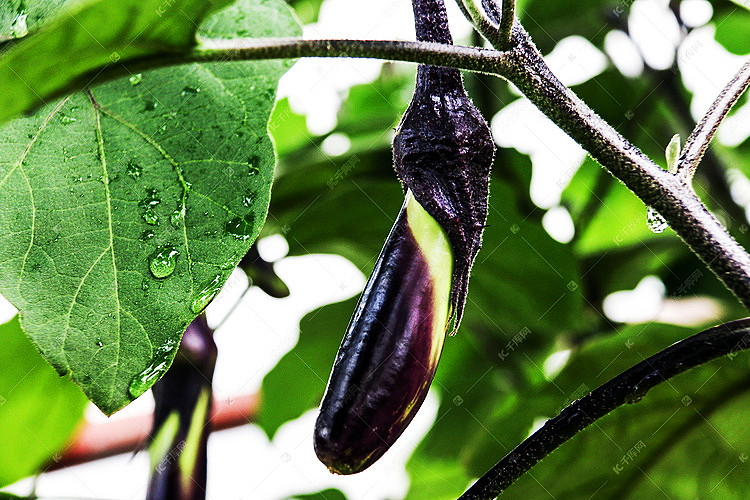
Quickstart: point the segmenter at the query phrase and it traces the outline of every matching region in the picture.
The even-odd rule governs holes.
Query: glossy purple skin
[[[408,225],[403,208],[381,253],[375,268],[359,301],[338,353],[315,427],[314,444],[317,456],[333,473],[350,474],[362,471],[383,455],[407,427],[426,397],[437,366],[437,359],[430,359],[435,341],[441,345],[445,331],[433,331],[433,314],[447,315],[447,311],[434,311],[433,288],[428,264]]]

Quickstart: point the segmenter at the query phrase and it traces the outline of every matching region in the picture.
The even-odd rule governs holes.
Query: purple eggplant
[[[151,472],[146,500],[203,500],[206,496],[207,462],[207,443],[211,428],[209,420],[212,397],[212,380],[217,354],[217,349],[213,339],[213,330],[208,326],[205,315],[201,314],[186,328],[176,358],[164,377],[152,387],[155,401],[154,419],[148,447],[151,460]]]
[[[357,306],[338,354],[316,425],[314,443],[317,456],[333,473],[350,474],[363,470],[379,458],[401,434],[413,418],[426,396],[441,354],[448,322],[453,257],[449,242],[443,230],[409,193]]]
[[[488,126],[465,92],[459,70],[420,65],[413,98],[399,125],[393,142],[394,168],[404,187],[406,199],[353,315],[338,353],[315,427],[314,444],[319,459],[334,473],[351,474],[364,470],[385,453],[406,428],[425,399],[436,370],[447,331],[456,332],[462,316],[471,267],[479,248],[486,218],[490,168],[495,151]],[[413,0],[418,40],[452,44],[442,0]]]

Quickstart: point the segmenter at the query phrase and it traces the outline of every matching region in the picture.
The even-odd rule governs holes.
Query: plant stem
[[[340,39],[306,40],[294,38],[260,39],[235,38],[203,40],[197,49],[191,51],[166,53],[134,59],[124,63],[130,72],[135,72],[177,64],[274,59],[288,59],[304,57],[345,58],[370,58],[409,62],[456,68],[489,74],[501,74],[506,56],[504,52],[495,50],[428,42],[395,41],[383,40],[352,40]],[[122,67],[110,66],[102,79],[111,79],[115,72],[127,74]]]
[[[518,87],[538,108],[582,146],[601,164],[630,189],[647,205],[658,211],[675,231],[746,307],[750,309],[750,256],[728,233],[715,217],[709,213],[690,186],[681,178],[663,170],[601,118],[553,75],[523,28],[517,22],[514,26],[513,41],[514,49],[508,52],[508,71],[504,76]]]
[[[638,402],[649,389],[696,366],[725,355],[732,357],[739,351],[750,348],[750,317],[711,328],[672,345],[622,373],[562,410],[557,416],[547,421],[544,426],[520,444],[465,492],[460,498],[464,500],[485,500],[495,497],[563,443],[595,421],[623,404]]]
[[[502,0],[502,14],[499,29],[501,42],[503,43],[499,46],[504,50],[509,49],[511,44],[512,30],[515,18],[516,0]]]
[[[721,92],[702,119],[697,125],[687,140],[678,162],[678,173],[686,182],[690,182],[700,162],[719,126],[729,111],[750,84],[750,60],[749,58]]]

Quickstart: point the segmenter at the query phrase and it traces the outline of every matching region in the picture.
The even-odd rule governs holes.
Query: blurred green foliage
[[[625,369],[711,323],[690,328],[652,322],[632,326],[615,324],[603,314],[603,299],[612,292],[632,289],[648,274],[663,280],[668,298],[709,298],[722,307],[721,321],[747,314],[670,229],[657,235],[648,228],[644,204],[588,157],[565,189],[561,202],[574,219],[576,235],[568,245],[557,243],[541,228],[542,211],[529,200],[530,161],[514,150],[499,149],[495,162],[491,190],[491,207],[483,246],[473,270],[466,316],[457,336],[448,338],[433,388],[441,399],[436,422],[407,464],[412,482],[407,498],[454,498],[528,435],[534,426]],[[748,410],[747,359],[743,354],[698,368],[652,390],[641,402],[617,410],[564,445],[505,493],[508,498],[653,498],[666,491],[671,498],[742,498],[746,487],[747,435],[742,435],[742,416]],[[388,129],[396,126],[413,87],[413,66],[387,64],[378,80],[351,88],[332,133],[347,135],[352,145],[344,155],[331,157],[320,150],[326,136],[312,136],[285,100],[279,103],[270,122],[281,154],[266,231],[285,235],[292,254],[333,253],[345,256],[368,275],[404,197],[392,169]],[[594,109],[658,163],[666,167],[664,150],[675,132],[685,138],[694,124],[685,122],[691,97],[676,72],[647,70],[638,78],[626,78],[611,63],[603,73],[573,89]],[[339,343],[356,302],[356,298],[317,309],[301,320],[299,344],[266,376],[259,424],[270,436],[285,422],[318,404]],[[545,54],[565,35],[582,35],[602,50],[605,34],[626,23],[630,2],[602,1],[587,3],[519,1],[519,17]],[[737,238],[746,243],[747,221],[714,172],[707,169],[696,186],[711,210],[720,215]],[[503,81],[469,73],[464,79],[471,96],[488,119],[516,98]],[[742,25],[746,15],[729,2],[712,2],[718,25],[717,39],[733,52],[748,53],[746,29],[722,27]],[[720,168],[734,167],[750,175],[750,140],[734,149],[715,147]],[[569,360],[558,375],[549,377],[544,367],[551,353],[569,348]]]

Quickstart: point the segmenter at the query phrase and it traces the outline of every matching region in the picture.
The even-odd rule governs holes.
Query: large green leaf
[[[54,370],[46,364],[35,348],[24,335],[17,318],[0,326],[0,337],[3,347],[0,352],[0,427],[3,431],[0,440],[0,486],[6,485],[36,472],[62,449],[81,419],[87,402],[76,386],[68,380],[58,377]]]
[[[180,0],[176,2],[165,2],[161,0],[119,0],[115,2],[103,0],[86,0],[67,3],[43,29],[20,41],[0,59],[0,85],[3,89],[0,99],[0,123],[42,103],[75,82],[82,86],[91,79],[99,68],[140,56],[195,46],[195,29],[205,17],[213,11],[229,4],[230,0]],[[20,5],[7,4],[3,17],[26,15]],[[226,32],[214,35],[230,34]]]
[[[164,68],[103,85],[42,108],[36,115],[11,122],[3,129],[0,153],[0,291],[19,308],[24,329],[51,364],[62,374],[69,373],[104,413],[112,413],[151,386],[170,365],[183,330],[219,288],[260,231],[266,215],[275,159],[265,126],[273,104],[277,81],[289,64],[273,61],[252,63],[222,63]],[[300,32],[286,6],[276,1],[244,0],[207,20],[200,33],[205,36],[228,37],[237,33],[291,35]]]

